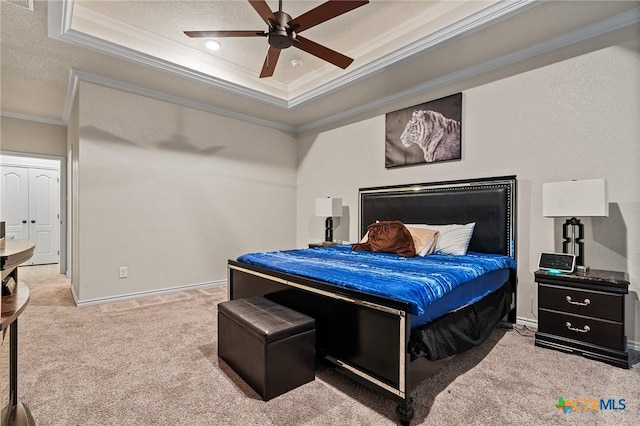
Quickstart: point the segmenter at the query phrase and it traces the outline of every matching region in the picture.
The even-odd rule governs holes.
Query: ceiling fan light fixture
[[[205,41],[205,47],[210,50],[215,51],[219,50],[222,46],[220,42],[216,40],[210,39],[209,39]]]

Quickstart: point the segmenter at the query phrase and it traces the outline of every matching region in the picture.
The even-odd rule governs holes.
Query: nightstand
[[[340,243],[334,242],[322,242],[318,243],[309,243],[308,246],[310,248],[325,247],[338,245]]]
[[[535,345],[581,355],[587,358],[598,360],[618,367],[629,368],[629,356],[625,331],[625,296],[628,292],[629,283],[624,273],[604,270],[591,270],[587,273],[565,274],[554,274],[539,269],[535,274],[535,280],[538,284],[538,329],[535,335]]]

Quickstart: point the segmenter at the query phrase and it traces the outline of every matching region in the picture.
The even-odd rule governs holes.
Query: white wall
[[[65,237],[67,233],[67,211],[64,202],[67,192],[64,182],[66,181],[66,171],[62,166],[62,162],[65,156],[66,150],[67,127],[2,116],[0,120],[0,152],[5,154],[14,153],[21,157],[30,158],[29,162],[37,163],[54,161],[60,170],[60,213],[61,217],[60,232],[60,270],[63,274],[66,270],[68,260],[66,255],[68,243]]]
[[[282,132],[141,96],[82,82],[79,89],[78,211],[77,215],[79,242],[75,248],[79,259],[78,301],[82,303],[123,295],[226,280],[226,260],[245,252],[285,248],[295,245],[296,142],[293,137]],[[128,279],[119,279],[120,266],[128,266]]]
[[[568,47],[584,54],[558,62],[554,53],[539,61],[538,68],[516,63],[519,74],[501,69],[435,92],[418,95],[407,104],[390,106],[389,111],[410,106],[459,91],[464,93],[462,161],[384,170],[384,110],[353,123],[295,140],[289,135],[278,131],[82,82],[68,129],[61,127],[2,117],[2,150],[61,156],[67,155],[67,135],[73,155],[69,169],[73,171],[73,260],[74,292],[81,302],[225,279],[225,261],[243,252],[306,246],[323,238],[324,219],[313,216],[314,198],[321,196],[343,197],[343,217],[335,220],[337,240],[354,241],[357,237],[357,189],[362,187],[513,174],[518,176],[518,243],[519,285],[518,314],[523,321],[536,321],[537,299],[532,275],[540,252],[560,249],[562,221],[542,217],[541,184],[545,182],[577,178],[605,177],[610,185],[610,218],[586,219],[586,261],[593,267],[628,272],[631,292],[627,299],[627,334],[632,341],[640,342],[639,272],[640,266],[640,146],[639,142],[640,44],[637,38],[632,42],[616,44],[591,52],[584,45]],[[129,279],[118,280],[118,266],[129,266]],[[594,46],[608,45],[611,38],[603,37]]]
[[[66,134],[67,128],[63,126],[59,126],[12,118],[2,116],[0,119],[0,149],[5,152],[30,153],[41,155],[58,156],[63,158],[66,154]]]
[[[67,220],[67,239],[69,250],[67,254],[68,263],[67,266],[67,275],[70,276],[74,299],[76,299],[79,292],[80,277],[79,266],[80,266],[79,259],[79,222],[75,220],[78,216],[78,193],[79,183],[78,179],[79,127],[79,109],[78,94],[76,93],[70,115],[68,124],[67,141],[67,180],[66,184],[68,197],[67,202],[67,209],[68,213]]]
[[[609,47],[478,86],[454,88],[451,93],[463,90],[463,153],[460,161],[384,170],[385,114],[302,138],[299,152],[297,246],[323,239],[323,220],[313,216],[313,198],[320,196],[342,197],[348,216],[342,219],[335,231],[335,238],[354,242],[357,238],[358,188],[375,186],[514,174],[518,176],[518,244],[517,251],[519,270],[518,316],[525,321],[536,322],[537,298],[533,277],[540,251],[560,250],[562,220],[542,217],[541,188],[543,182],[604,177],[609,182],[610,218],[586,218],[586,262],[593,268],[628,271],[631,287],[627,302],[627,333],[631,341],[640,342],[640,280],[640,129],[640,40]],[[415,104],[433,99],[427,94]]]

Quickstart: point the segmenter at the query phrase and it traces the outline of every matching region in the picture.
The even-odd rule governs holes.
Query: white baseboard
[[[532,320],[528,318],[520,317],[516,317],[516,324],[520,325],[524,325],[532,329],[537,330],[537,320]],[[632,349],[640,352],[640,342],[636,341],[628,340],[627,345],[628,349]]]
[[[226,285],[227,281],[226,279],[222,280],[219,280],[207,282],[167,288],[163,289],[140,292],[126,294],[101,298],[79,301],[73,287],[71,287],[74,303],[79,307],[100,304],[126,300],[141,297],[152,296],[175,292],[217,286]]]
[[[531,329],[536,330],[537,330],[537,320],[532,320],[528,318],[520,317],[516,317],[516,324],[520,325],[524,325]]]

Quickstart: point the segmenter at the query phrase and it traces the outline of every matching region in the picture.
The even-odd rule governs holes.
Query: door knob
[[[31,223],[36,223],[36,221],[35,220],[31,220]]]
[[[23,225],[24,224],[27,223],[27,220],[22,220]]]

